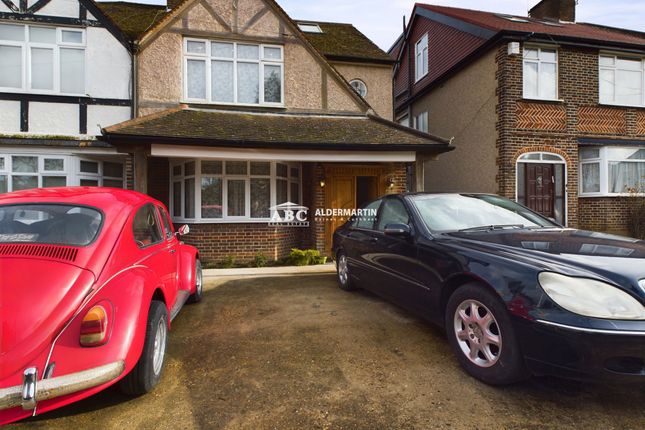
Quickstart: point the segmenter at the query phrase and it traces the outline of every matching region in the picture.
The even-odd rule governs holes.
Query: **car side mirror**
[[[185,224],[180,227],[179,228],[176,233],[179,236],[183,236],[189,234],[190,230],[189,226]]]
[[[408,224],[404,224],[392,223],[394,224],[389,224],[385,226],[384,234],[388,236],[401,237],[407,237],[411,236],[412,232],[411,228]]]

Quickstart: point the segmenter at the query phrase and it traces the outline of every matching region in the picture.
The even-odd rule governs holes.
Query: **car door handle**
[[[174,249],[173,249],[169,250],[170,255],[171,254],[173,254],[177,251]]]
[[[376,237],[374,237],[370,239],[370,243],[374,244],[378,242],[380,240]]]

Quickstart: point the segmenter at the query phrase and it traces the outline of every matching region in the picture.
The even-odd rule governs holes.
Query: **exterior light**
[[[388,177],[386,181],[386,184],[387,188],[393,188],[395,184],[395,181],[393,177]]]

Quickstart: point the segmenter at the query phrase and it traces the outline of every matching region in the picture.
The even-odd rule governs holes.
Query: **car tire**
[[[357,289],[351,279],[347,258],[347,257],[344,251],[339,251],[337,254],[336,265],[337,273],[337,277],[340,289],[347,291],[352,291]]]
[[[445,322],[447,335],[453,351],[462,367],[472,376],[490,385],[502,385],[511,384],[527,378],[528,374],[509,313],[499,296],[482,285],[475,283],[470,283],[459,288],[450,296],[446,308]]]
[[[196,259],[195,264],[195,293],[191,294],[188,300],[189,303],[197,303],[201,301],[203,297],[203,273],[201,261],[198,259]]]
[[[160,380],[165,360],[165,354],[168,332],[168,316],[165,304],[159,301],[152,301],[150,305],[143,350],[138,362],[129,374],[120,381],[120,389],[126,394],[136,396],[144,394],[150,391],[157,385]]]

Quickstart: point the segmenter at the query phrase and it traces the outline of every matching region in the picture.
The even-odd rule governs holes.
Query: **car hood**
[[[645,279],[645,241],[602,233],[571,229],[514,229],[474,232],[456,232],[443,235],[457,241],[463,246],[517,259],[525,263],[533,263],[542,270],[552,270],[575,276],[591,276],[610,281],[627,290],[645,299],[645,288],[639,286],[639,280]]]
[[[45,363],[33,363],[45,348],[49,348],[55,337],[77,310],[92,287],[95,280],[91,272],[68,263],[28,258],[0,258],[0,380],[27,366],[37,365],[41,366]]]

